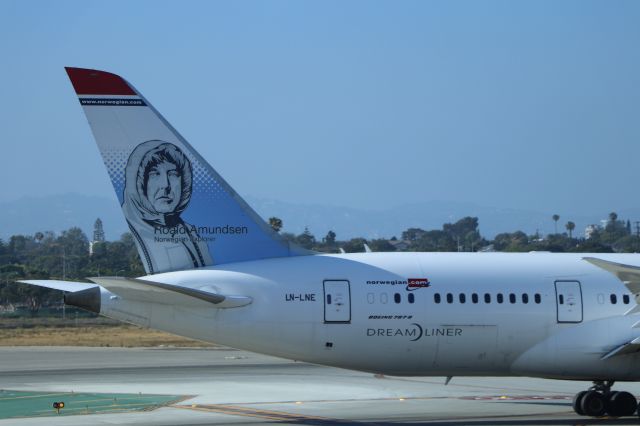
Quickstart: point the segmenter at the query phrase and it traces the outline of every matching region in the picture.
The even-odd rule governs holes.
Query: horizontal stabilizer
[[[223,295],[210,291],[203,290],[133,278],[113,277],[91,277],[90,280],[123,298],[129,300],[136,300],[146,302],[193,307],[212,308],[233,308],[248,305],[253,301],[250,297],[242,296]]]
[[[52,289],[68,292],[76,292],[92,288],[97,287],[96,284],[88,283],[74,282],[58,280],[21,280],[17,282]]]

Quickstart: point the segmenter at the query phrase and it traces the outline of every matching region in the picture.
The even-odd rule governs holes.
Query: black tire
[[[616,399],[617,395],[621,392],[616,391],[612,391],[607,394],[603,395],[605,399],[606,414],[613,417],[620,417],[621,408],[620,404]]]
[[[605,397],[600,393],[596,391],[588,391],[582,398],[581,404],[580,406],[585,415],[595,417],[600,417],[604,415],[606,411]]]
[[[616,393],[608,398],[610,406],[614,408],[616,414],[612,414],[609,410],[608,413],[613,416],[633,416],[637,409],[638,403],[635,397],[629,392],[622,391]]]
[[[584,396],[588,391],[581,391],[576,394],[573,399],[572,406],[577,415],[585,416],[585,412],[582,410],[581,405],[582,399]]]

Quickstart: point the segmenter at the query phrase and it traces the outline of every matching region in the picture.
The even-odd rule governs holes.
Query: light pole
[[[62,276],[64,282],[66,279],[66,250],[64,244],[62,246],[62,258],[63,262],[62,267]],[[63,299],[63,308],[62,306],[63,314],[63,322],[66,318],[66,305]]]

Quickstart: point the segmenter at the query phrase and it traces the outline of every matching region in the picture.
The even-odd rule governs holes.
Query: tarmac
[[[592,419],[576,415],[571,408],[571,399],[575,393],[588,387],[590,383],[526,378],[453,378],[447,386],[444,377],[381,377],[370,374],[291,361],[229,349],[116,348],[6,347],[0,349],[0,405],[5,416],[0,425],[190,425],[246,424],[361,425],[393,425],[406,423],[483,425],[617,425],[640,424],[638,417]],[[107,410],[103,413],[84,414],[80,409],[74,412],[63,409],[60,416],[48,408],[58,399],[88,395],[87,400],[111,400],[115,393],[117,398],[139,398],[128,402],[135,407],[130,410]],[[47,417],[8,417],[7,412],[12,406],[11,395],[44,396],[38,415]],[[640,383],[618,383],[613,388],[640,395]]]

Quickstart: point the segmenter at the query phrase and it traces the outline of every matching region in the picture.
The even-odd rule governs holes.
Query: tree
[[[572,233],[575,228],[575,223],[571,221],[568,221],[565,226],[565,227],[569,233],[569,238],[572,238]]]
[[[413,242],[417,240],[426,233],[426,231],[422,229],[418,228],[408,228],[407,230],[402,232],[402,239],[404,240]]]
[[[553,222],[554,220],[554,224],[555,234],[557,234],[558,233],[557,228],[557,223],[560,218],[561,217],[557,214],[555,214],[552,216]]]
[[[94,224],[93,238],[92,242],[104,242],[105,240],[105,235],[103,227],[103,224],[100,218],[97,218]]]
[[[335,244],[336,238],[336,234],[331,229],[327,234],[324,239],[324,242],[329,245],[331,245]]]
[[[521,231],[517,231],[513,233],[503,233],[496,235],[493,243],[495,251],[517,252],[521,252],[528,251],[532,248],[529,247],[529,239],[525,233]]]
[[[270,217],[268,220],[271,227],[275,232],[279,232],[281,230],[283,226],[283,222],[280,218],[276,217]]]
[[[613,224],[614,223],[617,221],[618,216],[616,212],[613,212],[609,213],[609,222]]]
[[[395,247],[391,244],[390,244],[388,240],[384,239],[372,239],[368,244],[372,251],[375,252],[387,252],[396,251]]]
[[[343,248],[345,252],[350,253],[363,252],[365,251],[364,246],[367,242],[365,239],[361,238],[354,238],[344,243]]]
[[[301,246],[307,249],[311,249],[315,243],[316,241],[315,237],[311,234],[308,228],[309,227],[305,227],[304,232],[296,237],[296,243],[297,243]]]
[[[478,217],[473,217],[468,216],[461,219],[454,223],[445,223],[441,229],[455,238],[461,238],[465,237],[468,233],[473,232],[477,232],[478,224]]]

